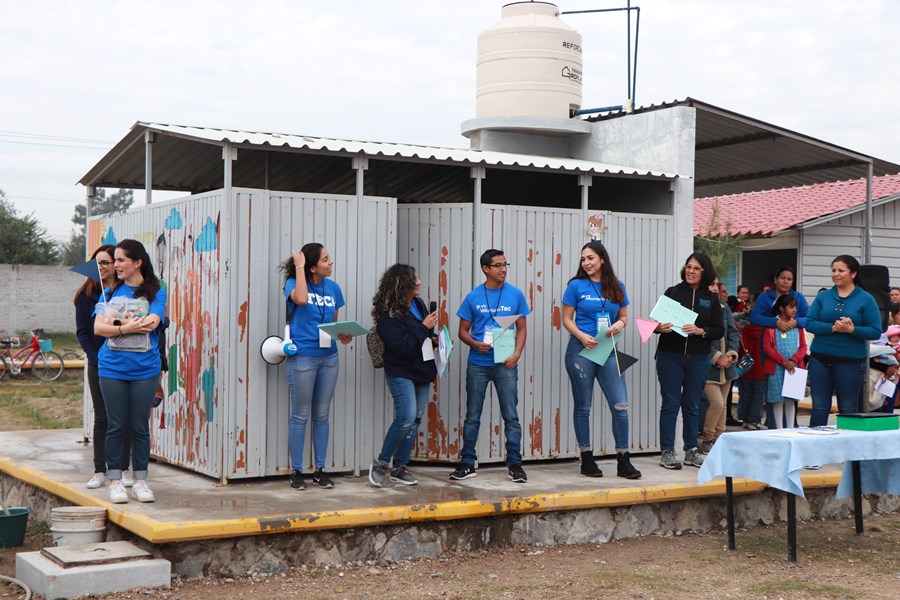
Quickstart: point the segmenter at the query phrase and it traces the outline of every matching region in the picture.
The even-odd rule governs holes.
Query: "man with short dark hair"
[[[524,484],[528,479],[522,467],[522,430],[517,411],[517,364],[524,348],[526,337],[526,317],[530,311],[524,295],[519,289],[505,282],[509,265],[502,250],[490,249],[481,255],[480,264],[486,280],[466,296],[457,312],[460,319],[458,334],[459,339],[470,347],[466,375],[466,416],[463,429],[463,445],[459,464],[449,478],[461,481],[476,476],[476,447],[487,384],[493,382],[504,424],[506,459],[510,480]],[[506,327],[499,321],[508,321],[501,317],[517,317],[514,323]]]

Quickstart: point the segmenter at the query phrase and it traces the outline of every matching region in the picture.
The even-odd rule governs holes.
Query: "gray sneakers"
[[[385,479],[390,471],[390,468],[388,464],[380,462],[379,460],[374,460],[370,468],[369,480],[372,485],[378,487],[382,487]]]
[[[390,474],[390,481],[404,485],[417,485],[417,480],[407,468],[404,464],[404,466],[400,466],[393,469]]]
[[[699,468],[703,465],[704,458],[700,451],[697,447],[695,447],[690,449],[685,452],[684,463],[685,465]]]
[[[682,469],[682,465],[677,459],[673,450],[663,450],[660,460],[660,464],[663,468],[674,470],[678,470]]]

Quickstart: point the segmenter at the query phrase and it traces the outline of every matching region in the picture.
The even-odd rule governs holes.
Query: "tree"
[[[46,230],[40,226],[37,219],[33,215],[19,216],[17,210],[1,189],[0,192],[0,263],[9,264],[33,264],[44,265],[57,264],[59,257],[59,251],[56,242],[49,237]]]
[[[735,235],[731,233],[733,225],[731,220],[721,221],[720,208],[718,199],[712,204],[710,216],[702,236],[694,236],[694,250],[705,254],[709,256],[717,273],[721,279],[736,262],[741,250],[741,243],[744,237],[743,235]]]
[[[85,261],[86,255],[86,228],[87,216],[86,203],[76,205],[74,214],[71,220],[76,226],[72,233],[69,241],[63,246],[62,259],[63,264],[72,265],[79,264]],[[122,211],[131,207],[134,201],[133,189],[121,189],[107,197],[105,189],[101,188],[92,199],[92,216]]]

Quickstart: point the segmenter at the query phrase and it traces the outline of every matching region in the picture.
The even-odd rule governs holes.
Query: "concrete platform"
[[[164,559],[145,559],[126,562],[80,566],[66,568],[42,555],[39,551],[16,554],[16,578],[27,584],[34,593],[50,599],[112,593],[142,588],[169,588],[171,580],[171,563]]]
[[[286,477],[234,482],[224,486],[207,477],[161,463],[151,463],[149,480],[157,502],[142,504],[132,499],[127,505],[107,502],[108,487],[88,491],[84,486],[92,473],[92,448],[80,445],[81,430],[0,432],[0,471],[75,505],[106,507],[109,521],[154,544],[279,533],[488,517],[515,514],[625,506],[724,497],[724,480],[699,486],[696,468],[687,467],[675,472],[658,466],[658,455],[636,456],[633,461],[644,477],[633,482],[615,476],[615,459],[598,461],[606,476],[594,480],[580,475],[577,461],[540,462],[524,465],[530,480],[525,484],[511,483],[503,466],[480,467],[477,477],[460,482],[449,481],[450,466],[410,465],[420,482],[417,486],[388,485],[379,489],[370,485],[365,474],[359,477],[334,475],[335,489],[323,490],[309,486],[302,492],[290,488]],[[840,477],[839,466],[829,466],[819,471],[810,471],[802,477],[806,489],[837,487]],[[767,488],[763,483],[747,480],[734,480],[737,494],[757,493]]]

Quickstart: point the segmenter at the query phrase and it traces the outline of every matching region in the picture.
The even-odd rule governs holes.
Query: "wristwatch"
[[[122,321],[119,319],[115,319],[112,324],[115,326],[120,326],[122,325]]]

